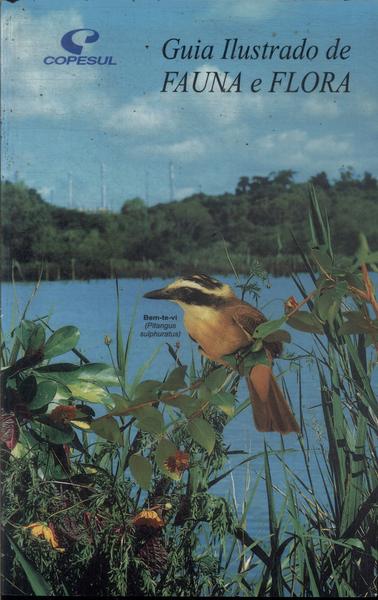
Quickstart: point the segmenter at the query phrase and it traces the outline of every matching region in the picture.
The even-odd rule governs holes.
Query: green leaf
[[[311,253],[314,259],[321,268],[328,273],[332,272],[333,261],[328,251],[326,244],[320,246],[311,248]]]
[[[221,357],[222,359],[222,361],[226,362],[232,369],[237,370],[238,370],[238,366],[240,361],[238,361],[235,354],[228,354],[230,355],[225,355]]]
[[[348,294],[348,285],[346,281],[338,281],[334,289],[335,289],[335,292],[338,298],[342,299],[344,296]]]
[[[253,336],[256,339],[265,339],[269,335],[279,330],[282,325],[286,322],[287,318],[288,317],[284,316],[279,319],[265,322],[257,326],[254,331]]]
[[[264,342],[270,343],[275,342],[290,343],[291,341],[291,336],[289,332],[285,330],[281,329],[280,329],[264,337]]]
[[[126,356],[122,332],[121,316],[120,297],[120,293],[118,279],[116,279],[116,289],[117,305],[116,328],[116,343],[117,361],[117,365],[123,379],[125,379]],[[131,336],[131,330],[129,334]]]
[[[21,550],[16,543],[8,536],[7,536],[13,550],[15,554],[17,560],[20,564],[35,595],[40,596],[51,597],[53,594],[52,589],[43,577],[37,570],[33,564],[27,559]]]
[[[266,489],[268,504],[269,520],[270,532],[273,537],[276,531],[278,526],[276,514],[275,509],[274,496],[273,485],[271,477],[271,473],[267,448],[264,442],[264,456],[265,478]]]
[[[23,319],[18,327],[14,331],[16,337],[19,341],[25,351],[29,348],[30,340],[37,326],[34,322],[29,320]]]
[[[362,273],[360,272],[356,272],[358,273],[347,273],[346,276],[346,280],[349,285],[363,291],[365,290],[365,285],[363,279]]]
[[[27,403],[31,402],[35,395],[37,390],[37,382],[36,378],[32,375],[30,375],[21,382],[19,386],[19,391],[23,401]]]
[[[342,298],[346,295],[348,287],[347,282],[341,281],[331,287],[321,290],[316,302],[317,311],[321,320],[327,320],[331,323],[333,322],[340,307]]]
[[[161,386],[162,390],[175,391],[186,387],[185,378],[187,367],[185,366],[181,366],[174,369],[169,375],[165,382]]]
[[[55,401],[67,400],[71,398],[72,396],[71,392],[68,387],[67,387],[58,383],[57,384],[57,389],[56,394],[54,398]]]
[[[204,407],[204,402],[203,400],[192,397],[190,401],[186,404],[181,407],[181,410],[183,414],[184,414],[186,418],[190,418],[194,413],[199,414],[202,412],[202,408]]]
[[[159,400],[164,403],[170,406],[173,406],[178,408],[182,408],[187,403],[193,400],[194,399],[190,396],[182,394],[174,394],[168,393],[160,396]]]
[[[54,423],[54,424],[50,421],[48,416],[38,417],[38,421],[32,422],[31,427],[34,432],[49,443],[59,445],[69,443],[72,441],[75,435],[74,431],[70,425],[66,425]]]
[[[261,351],[263,347],[263,339],[259,338],[253,343],[253,344],[251,347],[251,352],[256,352],[256,353]]]
[[[180,409],[186,417],[188,417],[199,409],[202,404],[202,400],[197,399],[196,397],[179,394],[178,396],[174,395],[172,399],[172,394],[167,394],[160,397],[160,401],[169,405]]]
[[[243,375],[247,376],[253,367],[259,364],[264,364],[269,365],[269,361],[266,354],[265,350],[263,348],[258,351],[249,352],[243,360],[242,369],[238,371]]]
[[[63,354],[73,349],[77,345],[80,335],[78,328],[71,326],[66,326],[59,329],[53,333],[51,337],[47,340],[44,351],[44,358],[52,358],[59,355]]]
[[[316,305],[319,316],[322,321],[326,321],[328,318],[332,307],[332,313],[335,313],[340,305],[341,299],[337,297],[334,290],[330,289],[322,293],[318,298]]]
[[[260,344],[260,348],[256,350],[254,345],[246,350],[233,354],[222,356],[222,360],[223,360],[242,375],[247,376],[253,367],[258,364],[269,364],[269,360],[263,347],[262,346],[262,340],[257,340]]]
[[[335,543],[340,543],[348,547],[356,548],[363,551],[365,550],[365,547],[363,543],[360,539],[356,538],[347,538],[349,539],[344,539],[336,541],[335,539]]]
[[[113,393],[111,396],[114,406],[114,408],[108,412],[109,415],[118,416],[122,416],[130,413],[129,409],[132,404],[125,398],[119,394]]]
[[[76,365],[71,363],[52,363],[54,364],[44,365],[39,367],[34,370],[40,373],[47,373],[53,377],[57,376],[67,372],[76,371],[80,368]]]
[[[303,311],[297,311],[287,321],[290,326],[297,330],[305,332],[312,333],[323,334],[323,328],[321,324],[312,313],[307,312]]]
[[[34,351],[38,350],[42,348],[45,342],[45,330],[43,326],[39,324],[37,325],[36,325],[32,333],[31,334],[28,347],[29,351]]]
[[[233,394],[224,391],[220,391],[212,396],[212,402],[216,407],[224,412],[227,416],[231,417],[234,415],[235,409],[234,405],[235,403],[235,398]]]
[[[200,401],[200,403],[204,405],[210,403],[212,398],[212,394],[211,390],[207,387],[206,383],[201,383],[200,387],[198,389],[198,400],[196,400],[196,402]],[[195,400],[195,397],[192,398]]]
[[[356,256],[358,264],[359,265],[366,263],[367,258],[370,253],[368,242],[366,237],[363,233],[359,233],[359,245],[358,249],[356,253]]]
[[[119,379],[114,368],[106,364],[100,363],[89,363],[69,371],[59,373],[59,379],[66,384],[73,383],[80,381],[85,381],[102,386],[119,386]]]
[[[228,373],[226,369],[222,367],[214,369],[205,379],[205,384],[208,389],[212,391],[217,390],[222,387],[228,377]]]
[[[177,449],[173,443],[167,438],[162,438],[159,442],[155,453],[155,457],[156,463],[161,471],[167,476],[172,479],[177,481],[181,479],[180,474],[170,472],[166,466],[165,462],[170,456],[175,456]]]
[[[137,385],[133,397],[133,403],[139,403],[156,399],[157,401],[157,393],[161,387],[162,383],[158,381],[152,380],[146,380]]]
[[[212,393],[206,386],[204,382],[200,386],[196,395],[190,397],[186,396],[182,396],[181,404],[177,404],[176,400],[174,405],[178,406],[186,417],[188,418],[194,413],[200,413],[205,407],[209,405],[212,399]]]
[[[32,401],[28,404],[28,408],[35,410],[39,409],[45,406],[51,402],[54,398],[56,394],[58,387],[56,382],[52,381],[44,381],[38,384],[36,392]]]
[[[366,264],[374,264],[378,263],[378,251],[374,251],[376,252],[371,252],[366,256],[365,261]]]
[[[349,321],[344,323],[339,329],[338,333],[341,335],[365,334],[373,335],[378,333],[378,329],[371,324],[369,329],[366,323],[357,323],[354,321]]]
[[[348,320],[342,324],[339,330],[339,334],[342,335],[360,334],[367,333],[365,334],[374,333],[375,328],[374,323],[369,319],[360,311],[349,311],[342,314]]]
[[[159,435],[163,432],[164,428],[164,420],[162,415],[159,410],[153,407],[145,407],[138,410],[134,413],[137,419],[136,426],[140,428],[143,431]]]
[[[111,442],[115,442],[121,446],[123,445],[123,436],[116,419],[111,416],[106,415],[93,421],[92,421],[90,429],[98,435]]]
[[[130,457],[129,464],[130,470],[132,475],[139,486],[143,489],[147,490],[149,489],[152,476],[152,466],[148,460],[144,457],[138,454],[135,454]]]
[[[193,440],[206,450],[209,454],[213,451],[216,439],[216,435],[214,430],[210,424],[207,421],[200,417],[196,417],[196,418],[190,421],[188,425],[188,430]]]
[[[84,381],[79,381],[74,384],[68,384],[67,388],[68,387],[74,397],[90,402],[95,403],[101,403],[103,404],[111,398],[108,392],[103,388],[94,384]]]
[[[343,317],[347,319],[348,321],[361,322],[365,321],[368,322],[365,316],[362,312],[358,310],[352,311],[351,310],[343,313]]]

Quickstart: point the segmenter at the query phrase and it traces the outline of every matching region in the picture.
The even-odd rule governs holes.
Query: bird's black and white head
[[[203,307],[220,308],[226,304],[228,300],[235,297],[231,287],[215,279],[204,274],[194,274],[194,275],[183,277],[176,280],[171,283],[164,288],[149,292],[144,295],[145,298],[165,300],[169,300],[178,303],[184,310],[194,306]]]

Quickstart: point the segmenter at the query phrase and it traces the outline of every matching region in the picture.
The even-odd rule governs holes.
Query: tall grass
[[[373,595],[376,590],[377,533],[374,509],[377,499],[376,453],[377,401],[373,391],[375,352],[378,340],[377,305],[366,265],[374,266],[378,258],[362,237],[360,250],[354,261],[340,261],[334,256],[329,223],[311,192],[309,214],[310,250],[301,249],[303,262],[314,286],[307,291],[297,275],[292,276],[303,299],[288,303],[282,319],[269,322],[263,336],[282,338],[283,323],[312,336],[316,371],[319,382],[324,434],[314,448],[303,415],[303,387],[298,373],[302,433],[297,437],[307,479],[291,469],[284,437],[279,450],[272,450],[267,443],[259,454],[242,453],[239,464],[229,467],[229,458],[235,450],[224,445],[224,430],[250,403],[237,401],[239,374],[204,362],[183,367],[174,347],[168,347],[175,366],[158,381],[145,380],[154,356],[150,356],[131,379],[128,365],[132,344],[133,325],[124,339],[118,298],[114,342],[106,338],[110,364],[92,363],[75,348],[80,332],[70,325],[53,333],[44,319],[28,321],[25,314],[12,336],[12,348],[2,342],[2,383],[3,411],[1,415],[2,464],[4,485],[2,526],[7,557],[3,574],[3,586],[8,593],[44,595],[251,596],[352,597]],[[214,486],[222,481],[231,481],[236,469],[252,464],[262,465],[254,481],[246,486],[241,515],[234,499],[213,494]],[[261,480],[265,486],[268,539],[254,539],[246,529],[247,515],[259,502],[256,492]],[[244,363],[249,365],[261,360],[261,340],[257,337]],[[272,460],[281,466],[285,482],[279,487],[276,483]],[[66,352],[72,352],[76,362],[56,362]],[[259,290],[249,277],[242,293]],[[107,412],[103,417],[96,414],[96,404]]]

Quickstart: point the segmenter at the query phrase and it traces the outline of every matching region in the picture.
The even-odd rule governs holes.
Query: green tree
[[[2,217],[3,241],[9,250],[9,255],[10,259],[15,259],[21,262],[27,262],[35,259],[36,257],[33,252],[33,243],[43,243],[45,229],[51,226],[51,216],[49,205],[44,202],[36,190],[27,187],[22,183],[13,184],[9,182],[5,182],[1,187],[2,203]]]
[[[286,169],[288,170],[282,170],[278,171],[278,173],[274,175],[273,179],[273,183],[279,187],[284,188],[282,189],[287,189],[292,185],[295,172],[295,171],[291,169]]]
[[[241,176],[239,180],[236,187],[235,194],[238,195],[245,194],[248,192],[249,188],[249,178],[245,176]]]
[[[140,210],[144,211],[148,208],[147,207],[144,201],[140,197],[136,197],[125,201],[121,208],[121,213],[126,214],[127,214],[134,211],[140,211]]]
[[[361,188],[365,190],[372,190],[376,191],[378,187],[377,182],[377,178],[373,177],[371,173],[365,171],[364,175],[361,181]]]
[[[322,171],[317,174],[311,177],[310,178],[310,183],[316,188],[321,188],[325,190],[329,190],[331,186],[327,174],[323,171]]]

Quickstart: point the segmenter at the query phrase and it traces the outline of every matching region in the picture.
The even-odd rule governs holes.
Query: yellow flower
[[[60,547],[59,543],[54,526],[52,524],[48,525],[42,522],[36,522],[24,527],[26,529],[30,529],[32,535],[36,537],[45,539],[51,546],[55,550],[62,553],[65,552],[65,548]]]
[[[132,521],[135,527],[140,527],[144,526],[153,528],[158,529],[164,526],[164,522],[155,510],[143,510],[135,516]]]

